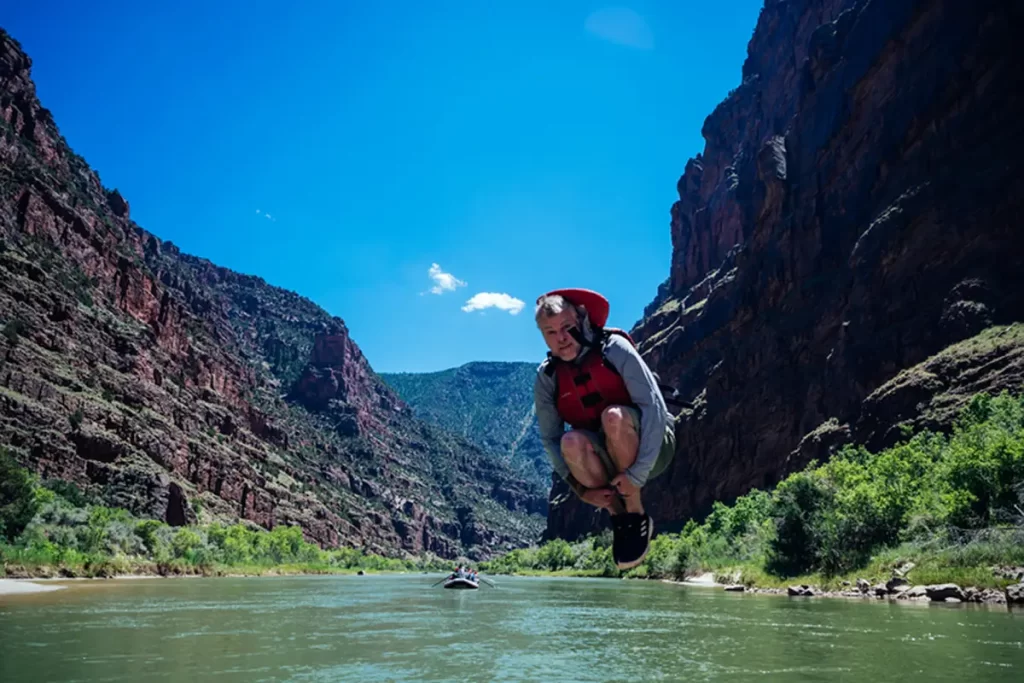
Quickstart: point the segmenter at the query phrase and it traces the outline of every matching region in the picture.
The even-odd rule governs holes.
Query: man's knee
[[[576,431],[569,431],[564,434],[560,441],[563,457],[568,461],[577,463],[581,462],[587,452],[588,440],[586,436]]]
[[[628,413],[625,407],[616,405],[610,406],[603,411],[601,416],[602,426],[609,439],[616,440],[628,435],[634,435],[636,431],[632,418]]]

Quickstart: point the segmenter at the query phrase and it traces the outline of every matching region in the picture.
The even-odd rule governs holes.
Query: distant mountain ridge
[[[517,362],[471,362],[458,367],[432,373],[383,373],[379,375],[412,409],[418,417],[464,437],[493,453],[515,471],[528,480],[544,486],[550,485],[552,469],[540,440],[533,403],[533,386],[538,364]]]

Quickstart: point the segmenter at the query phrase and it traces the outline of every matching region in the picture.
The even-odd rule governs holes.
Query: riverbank
[[[1001,605],[1024,605],[1024,567],[990,567],[986,571],[991,575],[986,587],[948,582],[918,583],[907,578],[914,567],[913,563],[907,563],[886,579],[872,578],[859,578],[853,581],[843,578],[827,579],[817,576],[787,580],[767,578],[766,585],[758,585],[741,569],[723,572],[704,571],[682,578],[644,576],[627,573],[618,577],[604,575],[593,571],[564,569],[557,571],[531,570],[508,572],[493,572],[492,575],[546,577],[568,577],[591,578],[600,576],[635,581],[655,580],[670,584],[752,595],[771,595],[798,598],[834,598],[879,601],[907,602],[977,603]]]
[[[900,571],[894,571],[890,577],[884,580],[859,578],[854,581],[843,579],[836,588],[833,582],[787,582],[785,586],[760,586],[750,582],[741,583],[742,575],[738,573],[716,576],[717,588],[725,591],[758,595],[784,595],[794,598],[835,598],[880,601],[903,602],[1012,604],[1024,605],[1024,567],[991,567],[990,571],[1002,588],[982,587],[971,585],[962,586],[954,582],[919,583],[909,578],[914,564],[909,563]]]
[[[746,587],[741,584],[723,586],[725,591],[765,595],[785,595],[795,598],[835,598],[898,602],[984,603],[988,604],[1024,604],[1024,584],[1014,585],[1002,591],[972,587],[962,588],[955,584],[915,585],[906,584],[898,587],[890,588],[884,584],[873,587],[863,583],[862,588],[837,591],[826,591],[816,586],[804,584],[790,586],[785,589]],[[1015,599],[1011,599],[1011,591],[1015,591]]]
[[[89,564],[53,566],[46,564],[28,566],[15,564],[0,567],[0,577],[23,580],[40,579],[120,579],[136,577],[156,578],[185,577],[287,577],[295,575],[378,573],[398,573],[415,571],[407,568],[369,569],[362,567],[343,567],[305,564],[284,564],[267,566],[249,565],[194,565],[182,563],[161,563],[114,558]]]
[[[357,567],[335,567],[320,565],[302,565],[288,564],[269,566],[244,565],[240,566],[199,566],[183,564],[166,564],[140,561],[136,562],[123,561],[119,562],[101,562],[92,566],[63,566],[55,567],[47,565],[24,566],[18,565],[0,567],[0,581],[99,579],[200,577],[243,577],[288,576],[387,574],[436,573],[441,570],[397,568],[370,569]]]

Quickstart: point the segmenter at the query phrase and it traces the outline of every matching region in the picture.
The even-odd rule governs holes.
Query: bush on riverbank
[[[6,478],[0,493],[0,521],[5,529],[19,531],[0,538],[0,565],[6,574],[23,575],[109,576],[134,573],[148,574],[295,573],[327,573],[359,570],[386,571],[449,570],[450,563],[429,555],[414,559],[388,558],[351,548],[325,550],[305,540],[299,527],[282,527],[268,531],[239,524],[172,527],[158,520],[135,518],[125,510],[90,504],[72,483],[58,482],[39,484],[7,454],[0,450],[0,473],[13,473],[10,487]]]
[[[38,506],[29,473],[18,466],[5,450],[0,447],[0,543],[4,540],[12,541],[20,535],[35,515]]]
[[[888,577],[892,568],[908,560],[916,563],[915,580],[951,581],[958,578],[978,586],[1002,585],[987,567],[998,564],[1024,564],[1024,401],[1006,394],[994,397],[982,394],[971,399],[949,436],[926,431],[912,436],[892,448],[874,454],[861,447],[847,447],[823,465],[815,464],[786,478],[771,493],[754,490],[728,506],[718,502],[701,525],[691,519],[680,533],[657,535],[643,564],[625,574],[631,577],[681,578],[702,571],[714,571],[727,578],[764,586],[779,585],[796,577],[812,578],[816,584],[837,584],[858,572]],[[513,573],[545,569],[586,570],[597,564],[610,569],[605,575],[617,575],[606,543],[587,539],[571,545],[557,539],[534,549],[515,551],[481,567],[487,571]]]
[[[562,574],[582,576],[614,576],[618,573],[611,555],[611,533],[606,533],[571,544],[562,539],[555,539],[540,546],[513,550],[493,560],[479,564],[481,571],[506,574]]]

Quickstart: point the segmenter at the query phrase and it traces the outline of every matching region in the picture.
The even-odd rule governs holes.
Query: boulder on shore
[[[916,600],[928,600],[927,586],[916,585],[898,594],[897,599]]]
[[[901,576],[890,578],[885,585],[887,592],[891,593],[895,593],[900,587],[909,585],[909,581]]]
[[[949,598],[955,598],[961,602],[964,598],[963,593],[959,586],[951,583],[943,584],[930,585],[925,588],[927,597],[934,602],[942,602]]]

